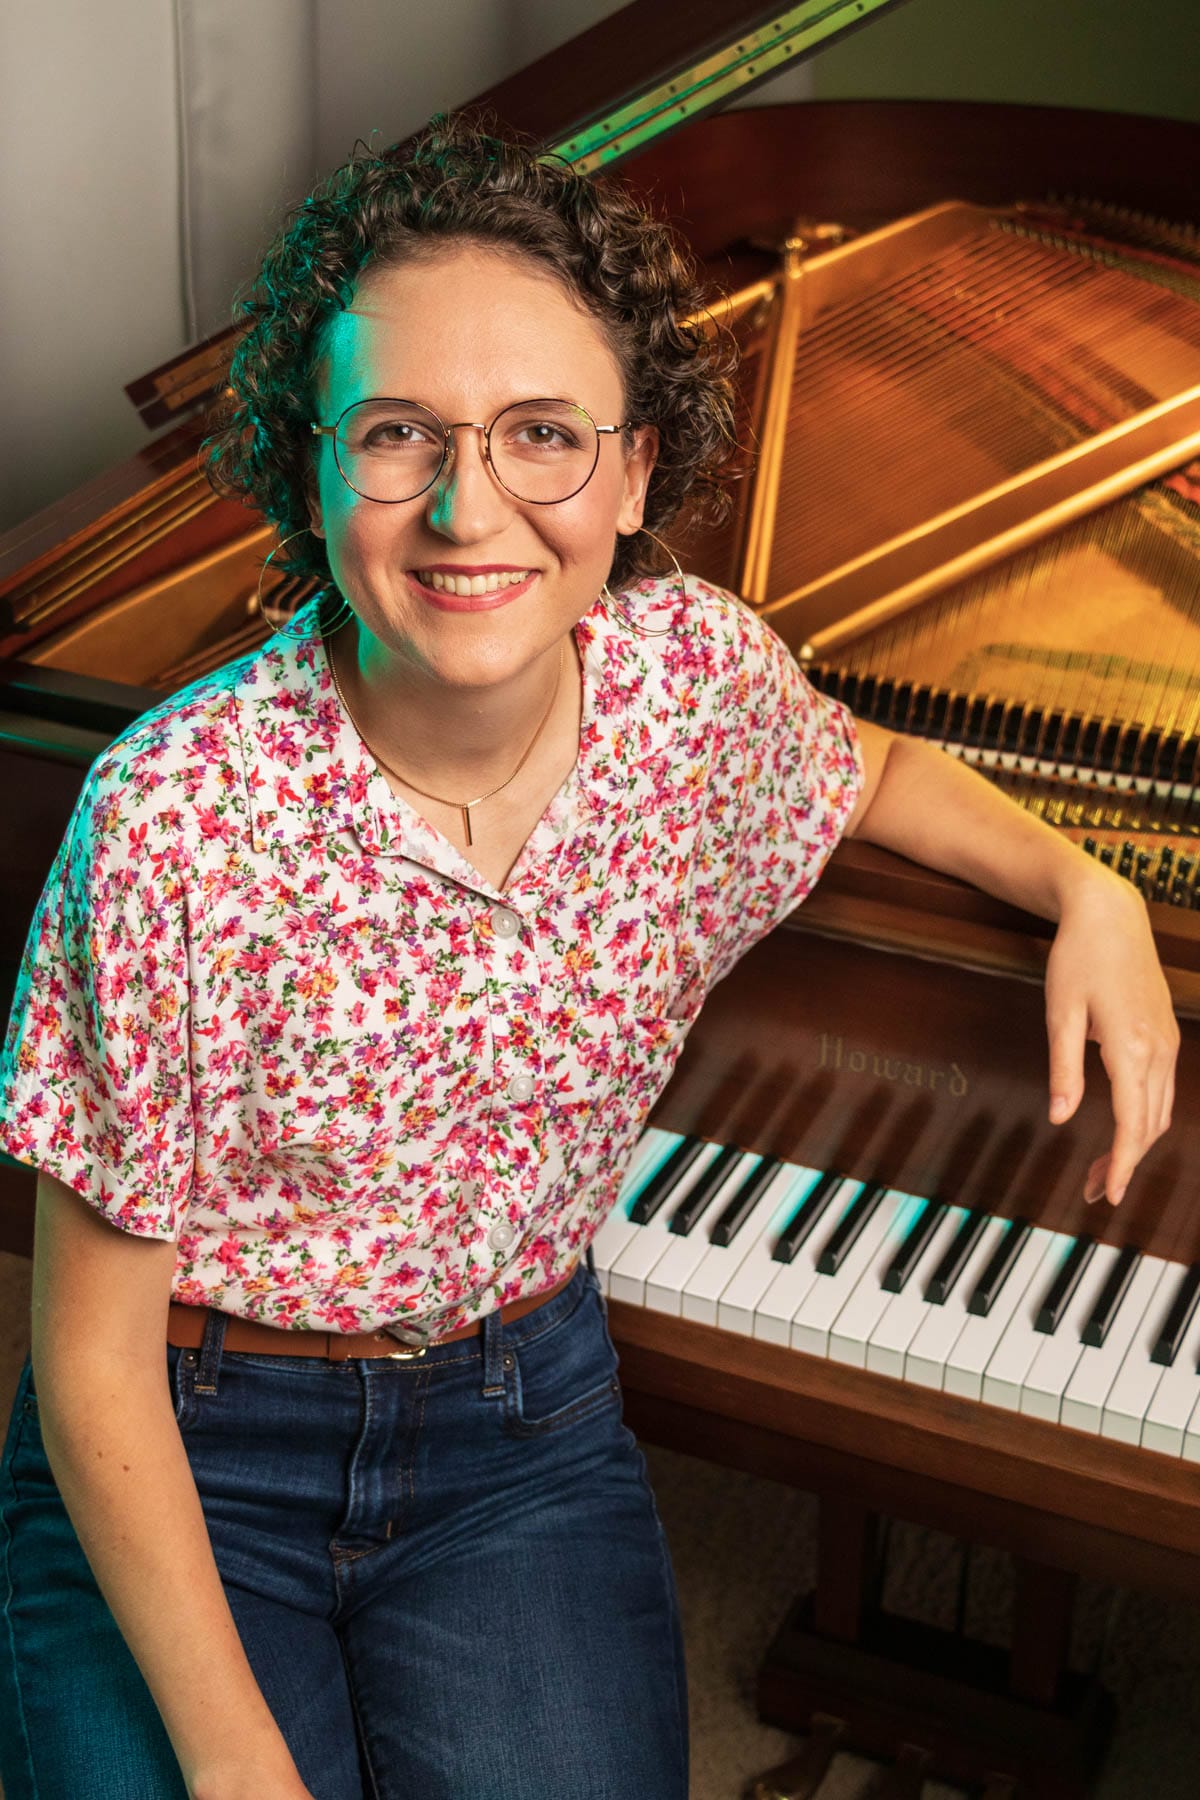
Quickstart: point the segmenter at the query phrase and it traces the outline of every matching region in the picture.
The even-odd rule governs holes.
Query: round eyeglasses
[[[535,505],[555,504],[573,497],[587,484],[597,466],[601,435],[621,433],[625,425],[597,425],[583,406],[558,399],[536,399],[514,403],[497,414],[490,424],[465,421],[447,425],[430,408],[402,399],[370,398],[348,405],[334,424],[310,423],[313,435],[332,437],[336,466],[348,486],[362,497],[385,504],[414,500],[438,480],[453,449],[453,432],[464,428],[483,432],[484,456],[497,481],[513,498]]]

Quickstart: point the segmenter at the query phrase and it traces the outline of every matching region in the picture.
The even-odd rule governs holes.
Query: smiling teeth
[[[471,576],[456,576],[438,571],[417,571],[417,578],[423,585],[461,597],[479,596],[500,591],[503,587],[521,584],[529,578],[531,570],[516,570]]]

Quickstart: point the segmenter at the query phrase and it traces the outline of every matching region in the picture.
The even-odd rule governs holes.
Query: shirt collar
[[[254,850],[313,841],[343,830],[353,833],[367,854],[409,858],[477,890],[484,885],[474,867],[390,789],[340,702],[328,665],[320,624],[328,591],[313,598],[242,667],[233,694]],[[571,778],[537,827],[514,875],[538,854],[546,854],[586,818],[620,829],[641,779],[669,755],[682,707],[686,711],[686,658],[679,653],[688,636],[689,611],[670,580],[644,580],[622,593],[616,604],[657,636],[640,636],[597,601],[575,629],[584,677],[580,753]]]

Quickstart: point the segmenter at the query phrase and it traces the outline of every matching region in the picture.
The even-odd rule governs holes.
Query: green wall
[[[1068,105],[1200,121],[1200,0],[905,0],[904,4],[820,55],[812,64],[815,98],[944,98]]]

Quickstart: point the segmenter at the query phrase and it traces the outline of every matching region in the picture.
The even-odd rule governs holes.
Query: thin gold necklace
[[[420,788],[409,778],[390,766],[370,746],[366,746],[377,763],[412,791],[439,804],[456,808],[461,812],[467,847],[473,844],[470,816],[471,809],[492,798],[510,784],[522,770],[548,721],[555,704],[560,686],[564,661],[565,644],[560,650],[558,670],[550,701],[533,735],[519,761],[509,777],[484,794],[468,802],[447,799]],[[364,744],[366,739],[347,703],[338,678],[331,640],[326,644],[327,658],[335,687],[342,705]]]

